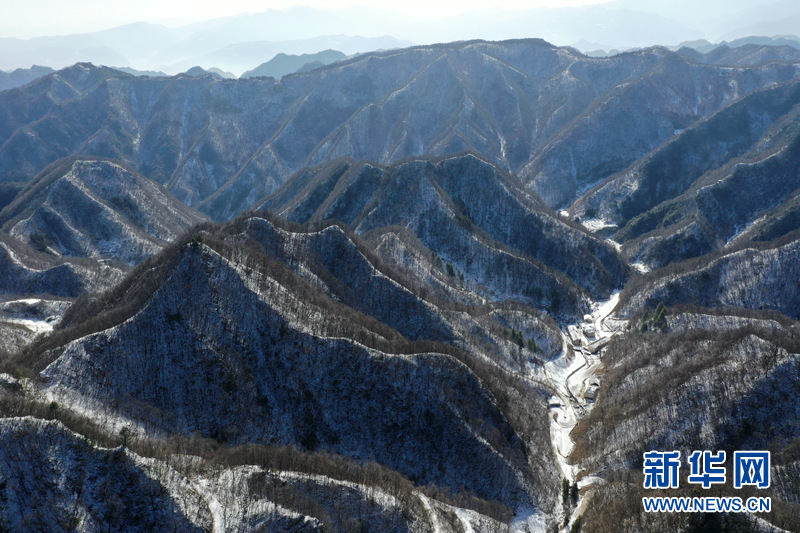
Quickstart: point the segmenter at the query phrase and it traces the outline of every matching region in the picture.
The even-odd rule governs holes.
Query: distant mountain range
[[[800,10],[792,0],[777,0],[766,5],[749,0],[692,2],[681,0],[666,2],[618,0],[597,5],[509,10],[486,8],[440,16],[433,20],[378,8],[357,7],[340,9],[322,9],[298,7],[231,16],[173,28],[142,22],[89,33],[40,37],[26,39],[0,38],[0,70],[12,70],[38,64],[58,69],[80,62],[163,72],[173,75],[198,65],[206,69],[214,67],[240,75],[282,53],[291,55],[312,54],[328,49],[338,50],[347,55],[406,46],[475,39],[496,40],[537,37],[559,45],[576,46],[585,51],[602,50],[623,50],[656,45],[675,46],[688,41],[732,42],[752,35],[789,36],[797,33]]]
[[[565,207],[602,180],[624,169],[696,123],[701,122],[749,93],[794,81],[798,73],[792,54],[769,62],[749,47],[738,48],[714,61],[714,52],[700,63],[695,56],[654,48],[603,59],[589,58],[572,49],[558,48],[537,39],[497,43],[465,42],[367,54],[277,82],[216,80],[212,77],[142,78],[84,63],[42,78],[22,90],[0,93],[0,133],[6,140],[0,147],[0,181],[26,181],[56,159],[75,154],[90,154],[122,159],[165,186],[181,200],[220,220],[249,208],[300,169],[344,156],[387,163],[422,154],[437,155],[473,150],[518,176],[529,190],[537,192],[550,207]]]
[[[50,73],[54,72],[52,68],[46,67],[35,66],[28,69],[19,68],[11,72],[0,72],[0,91],[6,90],[22,86],[38,78]]]
[[[278,53],[275,57],[252,70],[246,71],[240,76],[241,78],[260,77],[271,77],[279,79],[285,75],[300,71],[306,71],[338,61],[344,60],[348,57],[341,52],[334,50],[326,50],[313,54],[289,55],[282,53]]]
[[[197,65],[207,69],[215,67],[239,75],[271,59],[279,53],[292,54],[312,54],[329,49],[335,49],[349,55],[377,50],[408,46],[411,42],[380,35],[367,37],[343,34],[337,27],[336,20],[326,13],[305,8],[287,11],[270,10],[258,15],[227,18],[173,29],[141,22],[94,33],[26,39],[0,38],[0,70],[27,68],[34,64],[61,68],[79,62],[177,74]],[[306,28],[304,32],[292,31],[287,33],[286,28]]]

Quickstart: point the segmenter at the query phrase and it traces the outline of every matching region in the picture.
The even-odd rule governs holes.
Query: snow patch
[[[35,334],[50,333],[53,329],[53,323],[46,320],[19,319],[15,318],[6,318],[1,321],[8,323],[20,325],[28,329]]]
[[[589,219],[581,220],[581,224],[588,230],[593,233],[601,230],[606,228],[617,227],[617,224],[611,223],[605,220],[598,218],[593,218]]]
[[[209,511],[211,512],[213,522],[212,527],[213,533],[224,533],[225,529],[224,525],[225,523],[222,506],[220,504],[218,500],[208,488],[208,480],[199,477],[198,481],[198,485],[203,488],[207,499]]]
[[[4,307],[5,306],[13,304],[34,305],[38,304],[38,303],[42,302],[42,299],[29,298],[25,299],[11,300],[3,303]]]
[[[430,500],[427,496],[422,493],[417,493],[422,503],[426,510],[430,519],[431,524],[433,533],[443,533],[443,529],[438,517],[438,515],[431,504]]]
[[[597,484],[605,483],[605,480],[603,478],[596,476],[586,476],[578,480],[577,485],[579,489]]]
[[[512,521],[509,529],[510,533],[545,533],[548,531],[547,527],[547,523],[544,516],[534,510],[530,509],[518,512],[518,513]]]
[[[612,246],[617,252],[620,252],[622,248],[621,244],[611,239],[606,239],[605,242]]]

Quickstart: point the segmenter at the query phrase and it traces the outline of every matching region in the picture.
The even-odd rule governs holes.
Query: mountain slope
[[[710,63],[719,65],[740,66],[752,66],[772,62],[797,62],[800,58],[800,49],[792,45],[746,43],[738,46],[721,45],[711,50],[704,52],[689,48],[681,48],[678,52],[700,63]]]
[[[201,527],[192,523],[174,499],[166,493],[165,487],[124,456],[124,452],[97,449],[81,437],[67,430],[59,422],[38,420],[31,418],[0,418],[0,475],[3,479],[1,492],[3,504],[0,508],[0,524],[9,530],[37,530],[66,531],[79,529],[83,531],[95,530],[101,527],[141,531],[167,527],[176,531],[202,531]]]
[[[0,234],[0,292],[4,297],[8,295],[39,295],[46,294],[69,298],[76,298],[82,294],[106,289],[120,280],[123,268],[101,269],[96,262],[88,264],[84,261],[67,261],[45,257],[30,257],[30,246],[4,236]]]
[[[668,322],[674,333],[630,334],[611,343],[605,358],[607,369],[597,406],[574,432],[578,444],[573,456],[591,471],[602,471],[608,483],[597,484],[586,507],[583,531],[633,530],[642,531],[764,531],[771,530],[770,523],[790,532],[800,524],[800,507],[797,502],[799,458],[797,452],[800,415],[796,383],[800,366],[800,346],[797,341],[797,323],[779,318],[780,324],[763,316],[739,317],[699,311],[689,314],[670,309]],[[699,487],[681,478],[679,489],[662,492],[642,489],[642,454],[651,450],[680,450],[682,466],[693,450],[725,450],[730,459],[736,450],[771,450],[771,481],[769,490],[732,490],[732,461],[727,461],[727,483],[700,492],[704,496],[770,496],[771,513],[644,513],[641,498],[647,496],[697,496]]]
[[[625,315],[647,308],[653,308],[660,302],[670,305],[682,303],[693,304],[709,307],[761,309],[775,310],[793,318],[800,318],[800,285],[796,282],[799,274],[800,235],[795,231],[778,240],[762,243],[741,244],[728,251],[692,259],[648,273],[627,286],[620,299],[620,308]]]
[[[61,255],[113,259],[134,265],[160,249],[190,227],[205,220],[204,216],[181,203],[153,182],[111,161],[84,159],[68,159],[48,169],[21,191],[12,203],[0,212],[0,229],[20,241],[32,240],[35,235],[41,236],[34,246],[47,242],[47,248]]]
[[[751,94],[681,133],[672,140],[588,192],[570,208],[570,212],[586,219],[598,218],[614,232],[615,239],[623,244],[623,254],[654,269],[671,262],[722,249],[733,241],[739,242],[752,238],[739,233],[755,224],[763,225],[768,217],[771,229],[756,230],[774,239],[798,227],[793,223],[791,203],[800,187],[797,127],[799,109],[800,84],[790,83]]]
[[[188,228],[205,220],[204,216],[179,202],[160,186],[112,161],[89,158],[68,158],[50,166],[15,196],[14,200],[0,212],[0,269],[4,274],[0,279],[0,294],[46,294],[74,298],[84,293],[104,290],[117,283],[129,268],[158,251]]]
[[[290,220],[301,222],[334,219],[340,220],[361,234],[378,228],[397,225],[410,228],[427,247],[464,273],[466,279],[486,286],[497,294],[511,294],[524,297],[554,313],[579,313],[580,296],[571,285],[570,279],[596,298],[608,293],[626,277],[627,269],[610,246],[592,238],[561,220],[536,197],[525,192],[512,176],[473,155],[468,154],[435,160],[421,159],[389,166],[381,166],[344,160],[300,173],[261,205]]]
[[[633,163],[685,128],[755,90],[793,80],[798,74],[794,64],[775,63],[739,68],[694,63],[660,47],[598,60],[535,39],[494,43],[475,41],[368,54],[311,72],[289,76],[279,82],[265,80],[157,79],[132,77],[82,64],[56,73],[21,89],[0,94],[0,181],[27,180],[57,158],[80,152],[119,158],[168,187],[179,199],[219,219],[231,218],[280,185],[297,170],[345,156],[382,162],[398,161],[411,156],[452,154],[469,149],[517,174],[551,206],[569,204],[577,193]],[[634,106],[640,113],[625,112]]]
[[[372,458],[404,474],[417,484],[434,483],[457,493],[462,487],[482,498],[496,500],[515,509],[531,505],[544,509],[552,505],[556,485],[544,417],[545,393],[497,366],[444,343],[413,343],[385,324],[331,298],[346,295],[348,283],[361,288],[360,294],[377,294],[396,303],[406,290],[380,275],[355,249],[334,255],[319,246],[349,248],[336,226],[316,233],[292,233],[251,217],[200,239],[178,243],[144,265],[108,296],[76,306],[64,319],[68,327],[25,355],[47,380],[46,395],[64,405],[129,421],[154,434],[187,434],[195,431],[229,445],[240,443],[292,444],[308,450],[323,449],[361,460]],[[420,311],[397,327],[423,337],[442,335],[434,326],[439,310],[419,301]],[[319,255],[338,258],[351,280],[325,279],[321,271],[337,272],[335,263],[309,270]],[[365,299],[366,311],[391,323],[393,310],[380,311],[381,299]],[[509,400],[523,393],[535,395],[523,406]],[[123,400],[113,409],[104,402],[109,395]],[[281,247],[280,235],[296,244]],[[535,441],[545,447],[535,452],[529,448]]]
[[[109,530],[145,531],[169,529],[173,531],[258,530],[293,532],[329,531],[344,532],[368,526],[379,531],[422,531],[433,519],[449,526],[445,531],[455,531],[455,525],[448,517],[449,504],[437,501],[428,513],[421,503],[425,493],[415,493],[397,473],[371,465],[365,467],[336,458],[308,455],[285,449],[264,462],[270,455],[266,448],[240,449],[221,457],[191,443],[200,456],[165,455],[163,448],[154,455],[146,440],[127,439],[130,446],[148,455],[140,455],[128,447],[104,448],[92,440],[65,428],[62,419],[72,426],[76,417],[57,410],[48,414],[56,420],[45,420],[31,416],[0,419],[0,471],[4,480],[1,493],[4,504],[0,511],[0,524],[11,530],[81,531]],[[474,526],[500,525],[489,517],[474,512]],[[384,478],[375,485],[367,476],[379,474]],[[261,465],[240,465],[244,456]],[[93,437],[111,441],[107,435],[94,433]],[[1,375],[0,386],[5,385],[6,375]],[[287,465],[301,470],[284,470]]]

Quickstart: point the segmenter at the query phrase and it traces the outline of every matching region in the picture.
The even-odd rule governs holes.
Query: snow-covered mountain
[[[1,181],[26,181],[56,159],[73,154],[95,154],[121,159],[145,175],[167,186],[176,197],[221,221],[253,206],[257,200],[278,187],[296,171],[344,156],[387,163],[413,156],[451,154],[471,149],[518,176],[529,190],[535,191],[552,207],[569,205],[590,187],[631,165],[681,132],[755,91],[795,80],[798,66],[790,60],[737,67],[699,62],[659,47],[605,58],[589,58],[570,48],[558,48],[537,39],[493,43],[476,41],[437,45],[370,54],[277,81],[200,78],[140,78],[83,63],[41,79],[24,88],[0,93],[0,137],[6,140],[0,149]]]
[[[5,294],[49,294],[68,297],[105,289],[116,283],[129,268],[158,251],[192,226],[206,220],[205,216],[181,203],[156,183],[114,162],[90,158],[67,158],[50,166],[18,193],[12,201],[0,211],[0,261],[5,274],[0,280],[0,290]]]
[[[471,41],[372,53],[280,79],[232,80],[198,69],[173,77],[138,76],[82,63],[0,94],[0,517],[0,530],[36,530],[387,531],[791,531],[800,529],[798,374],[800,301],[800,169],[797,53],[765,43],[702,50],[651,48],[597,59],[536,40]],[[772,500],[771,514],[647,513],[642,510],[642,453],[652,450],[770,450],[773,485],[751,492]],[[726,484],[704,495],[750,496]],[[676,496],[697,495],[683,484]]]
[[[210,233],[202,232],[181,240],[130,274],[119,286],[99,300],[83,300],[71,307],[58,331],[13,362],[41,370],[44,397],[104,422],[108,430],[129,423],[133,434],[166,437],[195,434],[227,444],[293,445],[309,452],[325,450],[360,461],[377,460],[421,487],[432,483],[461,499],[469,495],[501,503],[516,513],[531,507],[550,514],[555,504],[557,479],[546,430],[546,388],[517,373],[552,356],[551,322],[533,315],[517,317],[499,307],[486,316],[483,307],[458,305],[442,296],[429,301],[414,293],[414,286],[337,225],[312,230],[258,217],[245,217]],[[508,338],[507,324],[542,342],[521,348]],[[105,401],[108,396],[122,399],[112,406]]]
[[[154,182],[114,162],[79,158],[58,162],[30,182],[0,214],[3,231],[21,241],[36,235],[43,236],[32,245],[39,247],[40,241],[46,244],[45,250],[64,256],[113,259],[134,265],[175,239],[190,227],[205,220],[204,216],[185,206]]]
[[[338,219],[360,234],[388,226],[405,226],[442,259],[451,263],[469,280],[486,286],[490,297],[514,297],[548,309],[554,315],[569,314],[580,317],[586,309],[583,292],[595,298],[605,297],[627,277],[627,269],[611,246],[590,236],[586,230],[563,220],[536,196],[525,191],[520,182],[501,169],[471,154],[430,160],[422,158],[388,166],[344,160],[300,172],[261,205],[290,220],[302,222]]]

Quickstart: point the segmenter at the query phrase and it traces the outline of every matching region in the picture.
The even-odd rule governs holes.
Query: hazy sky
[[[285,9],[299,4],[324,9],[336,9],[360,6],[388,9],[401,12],[405,15],[426,20],[463,11],[491,7],[485,0],[432,1],[428,0],[385,0],[369,2],[362,0],[308,0],[300,2],[289,0],[268,1],[247,0],[82,0],[75,2],[60,0],[0,0],[0,37],[29,37],[47,34],[52,35],[76,33],[108,28],[132,22],[145,21],[173,26],[249,12],[253,13],[262,12],[268,9]],[[513,10],[540,7],[558,7],[604,3],[609,0],[496,0],[490,4],[493,9]]]

